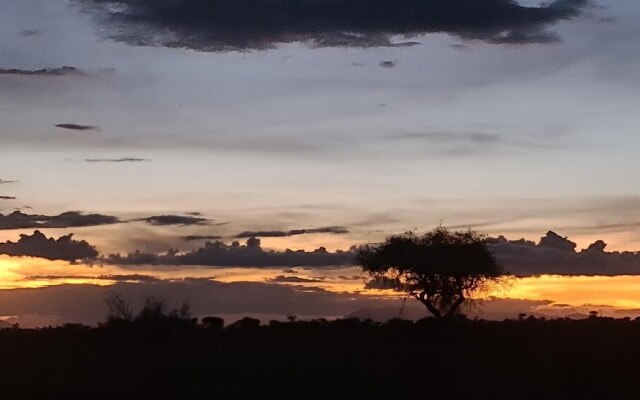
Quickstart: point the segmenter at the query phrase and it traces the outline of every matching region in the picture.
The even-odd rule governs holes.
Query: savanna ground
[[[584,320],[524,318],[520,320],[498,322],[455,318],[445,321],[428,318],[416,322],[392,320],[384,324],[358,320],[274,322],[260,326],[257,320],[245,319],[223,328],[219,319],[211,318],[202,322],[175,314],[158,318],[134,318],[130,321],[113,319],[95,329],[78,325],[33,330],[14,328],[0,330],[0,397],[6,399],[379,399],[640,399],[640,320],[600,318],[594,317]]]

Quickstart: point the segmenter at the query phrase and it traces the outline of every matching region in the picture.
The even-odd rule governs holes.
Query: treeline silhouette
[[[225,326],[223,319],[215,317],[192,318],[186,305],[170,310],[162,300],[148,299],[140,312],[135,316],[126,301],[114,295],[108,301],[110,315],[104,323],[96,327],[73,324],[37,329],[8,328],[0,330],[0,399],[401,399],[637,399],[640,395],[640,320],[603,318],[594,315],[584,320],[554,319],[548,320],[521,315],[519,319],[500,321],[470,320],[461,315],[448,320],[426,318],[415,322],[397,319],[382,323],[366,320],[351,319],[303,321],[291,316],[288,321],[262,324],[257,319],[245,318]]]

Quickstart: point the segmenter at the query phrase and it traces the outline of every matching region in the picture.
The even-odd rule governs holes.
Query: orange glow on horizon
[[[106,286],[116,284],[116,280],[108,279],[108,275],[129,275],[133,274],[148,275],[161,279],[178,280],[189,277],[196,278],[214,279],[221,282],[267,282],[311,288],[315,287],[334,292],[343,292],[382,296],[400,296],[401,294],[388,290],[384,291],[365,289],[357,267],[333,269],[310,269],[296,268],[294,272],[285,271],[281,268],[219,268],[193,267],[176,270],[162,270],[157,267],[143,266],[134,269],[115,266],[92,266],[24,257],[0,256],[0,289],[36,288],[64,284],[90,284]],[[533,300],[546,300],[571,306],[598,305],[609,306],[621,309],[640,309],[640,276],[542,276],[516,279],[508,286],[486,293],[487,296]],[[279,276],[299,278],[299,281],[277,281]]]

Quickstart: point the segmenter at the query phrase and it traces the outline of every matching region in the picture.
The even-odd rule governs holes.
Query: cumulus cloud
[[[590,4],[590,0],[556,0],[536,6],[519,5],[515,0],[382,0],[374,2],[366,0],[266,0],[262,1],[244,0],[229,1],[219,0],[159,0],[155,1],[137,0],[75,0],[76,4],[89,13],[105,28],[101,31],[109,38],[132,45],[186,48],[203,51],[258,50],[272,48],[284,43],[303,42],[313,46],[352,47],[367,47],[413,45],[405,39],[431,33],[444,33],[465,39],[510,44],[546,43],[559,41],[558,35],[550,29],[551,25],[580,16]]]
[[[31,235],[22,234],[17,242],[8,241],[0,244],[0,254],[12,256],[20,256],[37,257],[52,260],[61,260],[73,262],[79,260],[92,259],[98,256],[98,252],[95,248],[85,241],[77,241],[72,238],[73,234],[66,235],[57,239],[49,238],[37,230]]]
[[[31,214],[26,214],[19,211],[6,215],[0,214],[0,230],[17,229],[44,228],[60,228],[83,227],[106,225],[115,224],[121,222],[117,217],[98,214],[85,214],[75,211],[70,211],[54,216]]]
[[[285,231],[244,231],[234,236],[237,238],[264,237],[284,237],[308,234],[328,233],[331,234],[346,234],[350,232],[347,228],[339,226],[330,226],[328,227],[315,228],[307,229],[300,229]]]
[[[192,216],[168,215],[159,215],[157,216],[153,216],[137,219],[134,221],[143,221],[151,225],[159,226],[178,225],[186,226],[195,225],[208,225],[211,221],[205,218]]]
[[[523,239],[517,240],[508,240],[502,236],[489,239],[488,246],[502,266],[510,273],[517,276],[558,275],[640,275],[640,252],[605,252],[606,242],[598,240],[579,252],[575,250],[575,243],[550,231],[537,243]],[[347,251],[328,252],[323,246],[311,251],[285,249],[283,252],[262,249],[259,238],[251,237],[242,245],[238,241],[228,244],[221,241],[208,241],[201,247],[190,251],[182,252],[173,248],[162,254],[138,251],[124,255],[117,254],[103,255],[96,262],[128,266],[143,265],[241,267],[281,267],[285,273],[295,273],[294,267],[336,267],[354,265],[357,246],[353,246]],[[390,288],[389,282],[371,282],[366,283],[367,288]],[[206,236],[191,236],[192,240],[206,239]]]
[[[25,69],[17,69],[13,68],[9,69],[0,68],[0,75],[7,75],[30,76],[57,76],[80,75],[84,75],[86,73],[74,67],[68,66],[64,66],[57,68],[47,68],[31,70]]]
[[[61,124],[56,124],[55,127],[71,130],[79,130],[83,131],[88,130],[99,130],[99,127],[91,125],[87,125],[71,123],[59,123]]]
[[[576,244],[568,239],[557,234],[550,230],[537,244],[523,239],[517,240],[508,240],[502,236],[490,240],[489,246],[500,263],[511,273],[517,276],[533,276],[546,274],[567,275],[640,275],[640,252],[605,252],[606,244],[603,240],[598,240],[586,248],[580,251],[575,250]]]
[[[86,159],[83,161],[90,163],[96,163],[105,162],[112,163],[133,162],[144,162],[151,161],[148,159],[138,158],[124,157],[122,158],[92,158]]]
[[[269,251],[262,249],[259,238],[249,238],[243,246],[236,241],[229,245],[219,241],[205,243],[203,247],[187,252],[181,253],[173,248],[164,254],[145,253],[137,251],[123,256],[119,254],[113,254],[102,257],[99,261],[104,263],[122,265],[128,265],[209,266],[267,267],[322,266],[340,266],[352,264],[354,256],[353,248],[349,251],[328,252],[323,246],[313,251],[295,250],[287,249],[283,252]]]

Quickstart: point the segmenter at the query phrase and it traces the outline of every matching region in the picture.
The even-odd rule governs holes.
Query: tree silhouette
[[[129,302],[123,298],[121,294],[114,292],[109,291],[105,301],[109,311],[107,319],[107,322],[122,321],[131,321],[133,317],[133,311]]]
[[[361,266],[364,273],[379,284],[371,287],[392,289],[405,292],[419,301],[437,318],[446,318],[454,315],[462,304],[469,299],[473,293],[486,289],[503,280],[504,272],[486,246],[486,236],[471,230],[464,232],[451,232],[443,227],[438,227],[420,237],[412,232],[389,236],[382,244],[362,246],[356,254],[356,263]]]

